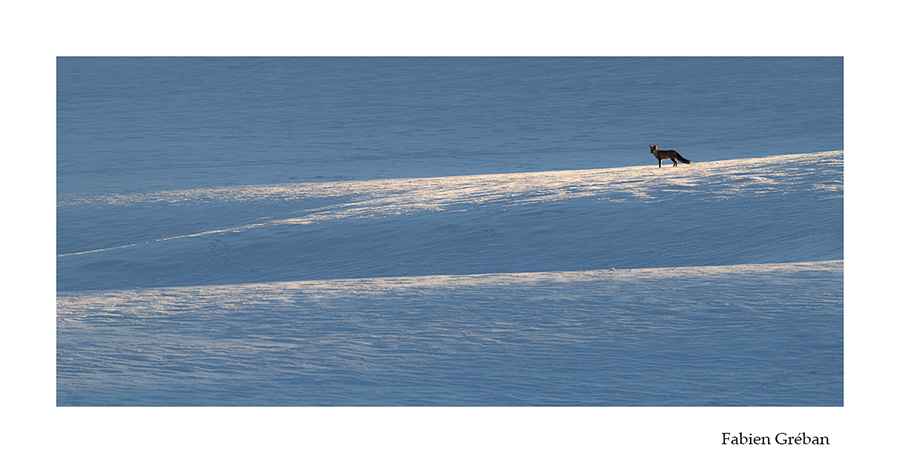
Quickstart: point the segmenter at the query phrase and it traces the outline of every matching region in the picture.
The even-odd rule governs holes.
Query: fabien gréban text
[[[722,445],[820,445],[831,445],[829,438],[826,436],[819,436],[807,434],[806,432],[792,433],[779,432],[773,436],[758,436],[751,433],[744,434],[742,431],[736,434],[727,432],[723,432],[721,441]]]

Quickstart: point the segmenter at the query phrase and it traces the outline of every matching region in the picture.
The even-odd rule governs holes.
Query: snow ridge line
[[[380,196],[427,189],[449,192],[474,188],[489,188],[500,193],[510,193],[536,185],[555,186],[575,180],[582,181],[585,190],[601,190],[624,186],[646,186],[647,182],[656,182],[667,178],[677,182],[694,176],[691,171],[699,170],[706,175],[728,174],[751,169],[772,172],[766,169],[786,164],[799,164],[814,163],[821,168],[823,162],[842,164],[843,150],[702,162],[662,170],[648,165],[599,169],[551,171],[435,177],[357,180],[311,183],[292,183],[178,190],[125,194],[67,195],[59,198],[57,207],[99,204],[120,205],[129,204],[201,202],[245,202],[263,200],[285,200],[367,195]],[[648,172],[665,173],[665,178]]]
[[[452,287],[458,289],[463,287],[532,285],[541,284],[574,283],[604,279],[626,278],[630,280],[637,278],[658,279],[660,275],[671,274],[684,279],[699,276],[745,275],[748,271],[763,274],[809,271],[843,272],[844,260],[836,260],[734,264],[670,267],[614,268],[587,270],[559,271],[509,272],[486,273],[347,278],[309,279],[289,281],[275,281],[250,283],[149,287],[126,290],[63,291],[58,294],[65,299],[67,294],[77,295],[72,298],[79,298],[86,294],[108,294],[127,295],[181,292],[201,292],[205,293],[255,291],[266,288],[286,291],[301,288],[306,292],[314,292],[318,289],[325,292],[334,291],[340,288],[353,288],[354,293],[391,291],[401,287],[422,287],[436,290],[441,287]]]
[[[495,201],[505,201],[509,206],[587,197],[618,202],[627,201],[653,202],[663,200],[673,191],[701,193],[713,199],[741,193],[759,193],[773,190],[776,185],[783,189],[790,188],[824,189],[842,193],[841,180],[826,184],[805,183],[805,171],[828,169],[842,169],[842,151],[788,155],[699,163],[676,171],[672,168],[662,170],[649,166],[604,169],[449,177],[339,182],[230,188],[187,190],[135,195],[116,195],[97,197],[88,202],[62,202],[60,207],[103,203],[110,204],[153,202],[177,203],[189,201],[209,202],[214,201],[239,203],[263,200],[287,201],[318,197],[353,198],[347,202],[306,209],[301,216],[254,222],[248,224],[165,237],[140,242],[95,249],[56,254],[58,258],[96,253],[174,240],[245,231],[270,226],[309,224],[327,220],[379,217],[425,211],[444,211],[453,206],[464,208]]]

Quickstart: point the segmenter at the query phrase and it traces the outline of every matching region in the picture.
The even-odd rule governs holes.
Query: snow
[[[40,130],[10,130],[9,160],[17,173],[8,192],[8,244],[15,250],[10,283],[15,294],[7,323],[7,397],[11,404],[10,452],[68,458],[86,454],[96,461],[142,460],[271,460],[300,455],[331,461],[390,458],[395,461],[597,460],[599,455],[637,460],[684,453],[699,461],[737,461],[792,460],[846,461],[848,456],[889,455],[893,438],[883,418],[891,415],[892,378],[884,360],[895,348],[891,309],[894,253],[888,190],[895,180],[889,163],[880,163],[871,155],[880,151],[893,120],[886,112],[895,85],[881,46],[891,27],[873,27],[871,19],[888,21],[889,15],[867,15],[864,23],[844,9],[794,7],[741,10],[744,21],[711,21],[707,14],[683,7],[684,17],[670,9],[614,11],[613,17],[641,19],[596,23],[605,13],[572,15],[570,9],[531,9],[509,22],[509,8],[486,13],[481,3],[478,10],[454,9],[448,22],[441,44],[419,34],[422,25],[442,27],[440,22],[410,20],[405,6],[387,14],[356,14],[349,29],[319,19],[295,28],[298,15],[273,15],[265,8],[258,37],[277,36],[268,46],[247,38],[247,9],[231,20],[209,21],[209,7],[192,23],[190,12],[173,16],[170,9],[143,10],[123,22],[85,6],[40,21],[51,28],[35,30],[27,19],[21,36],[67,37],[62,47],[51,52],[19,46],[9,73],[14,125],[43,119]],[[299,54],[330,55],[476,55],[537,54],[596,55],[624,54],[846,56],[848,166],[847,249],[847,344],[846,407],[714,408],[503,408],[303,409],[255,408],[54,408],[52,401],[56,371],[55,316],[54,291],[35,290],[29,281],[54,277],[52,254],[102,249],[114,241],[135,248],[148,240],[216,230],[214,204],[190,227],[193,218],[181,215],[165,224],[132,224],[134,231],[156,226],[159,233],[136,239],[116,238],[101,227],[56,252],[50,251],[57,233],[62,240],[70,229],[55,226],[45,207],[57,203],[54,187],[62,194],[89,192],[68,186],[63,156],[56,159],[60,177],[54,178],[52,152],[59,149],[49,128],[57,121],[54,58],[59,55],[292,55]],[[273,175],[273,171],[297,167],[290,162],[251,167],[251,175],[234,175],[236,167],[161,165],[150,183],[146,169],[131,175],[116,166],[84,181],[97,195],[118,192],[110,183],[145,192],[216,186],[340,180],[328,159],[311,175]],[[670,132],[680,137],[686,128],[710,143],[691,169],[759,148],[752,156],[841,148],[842,125],[833,131],[837,141],[813,147],[807,139],[821,136],[805,124],[786,137],[772,137],[757,124],[734,124],[746,137],[733,145],[722,145],[735,137],[714,138],[709,126],[684,118],[684,111],[671,111],[685,123]],[[776,432],[782,430],[817,430],[837,438],[828,449],[722,448],[717,441],[722,431]],[[629,141],[632,145],[646,142],[681,149],[689,143],[657,136],[671,126],[664,121]],[[664,41],[643,31],[650,13],[649,23],[684,25],[677,39]],[[359,173],[388,179],[407,159],[385,167],[381,160],[357,167]],[[699,95],[675,90],[686,97],[672,103],[662,92],[646,92],[651,100],[678,108]],[[345,17],[345,4],[332,10],[300,15],[308,18]],[[552,170],[609,166],[585,157],[585,162],[552,166]],[[425,175],[457,175],[452,166],[431,165]],[[116,361],[115,351],[105,358],[90,352],[91,337],[79,346],[94,360]],[[123,25],[140,28],[141,44],[120,33]],[[473,20],[481,26],[474,34],[458,34],[459,24]],[[71,286],[60,297],[91,296],[92,291]],[[518,171],[503,160],[495,170],[479,169],[467,173]],[[252,154],[254,163],[264,150],[233,149],[241,156]],[[29,226],[36,208],[47,226]],[[166,21],[175,23],[174,34],[157,34]],[[117,234],[127,230],[127,224],[111,219]],[[656,163],[638,156],[624,165]],[[197,23],[217,30],[198,34]],[[511,35],[496,25],[501,23],[514,27]],[[185,160],[201,154],[186,148]],[[222,219],[222,228],[241,225]],[[59,386],[77,383],[69,375]],[[80,221],[74,216],[65,222],[69,227]],[[129,289],[103,289],[105,295]],[[205,112],[208,105],[187,103]],[[152,21],[133,21],[150,13]],[[38,235],[40,252],[30,243]],[[34,171],[45,175],[32,183]],[[285,22],[276,28],[267,19]],[[795,111],[776,111],[794,118]],[[742,90],[734,96],[750,100]],[[651,120],[646,110],[638,117]],[[404,177],[420,178],[420,171]]]
[[[57,206],[57,401],[59,405],[788,405],[834,406],[843,404],[843,151],[704,161],[660,169],[648,151],[644,166],[429,177],[413,170],[398,178],[248,185],[197,189],[59,195]]]
[[[439,405],[608,405],[841,405],[842,372],[842,262],[828,262],[644,269],[331,280],[162,288],[65,294],[59,298],[60,402],[70,405]]]

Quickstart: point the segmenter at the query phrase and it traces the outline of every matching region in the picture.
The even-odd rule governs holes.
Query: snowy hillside
[[[831,152],[711,162],[675,167],[646,166],[597,170],[274,185],[61,198],[58,209],[59,290],[78,290],[369,277],[667,267],[831,260],[842,258],[842,152]]]
[[[236,285],[178,287],[93,293],[63,293],[59,299],[59,401],[61,405],[531,405],[667,406],[672,405],[840,405],[842,401],[842,262],[734,266],[309,281]]]
[[[789,405],[841,405],[843,401],[843,151],[657,166],[650,155],[647,165],[609,169],[265,185],[123,194],[61,196],[58,201],[58,404],[63,405]]]

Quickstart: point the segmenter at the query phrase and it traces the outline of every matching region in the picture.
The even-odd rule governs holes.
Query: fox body
[[[656,145],[649,145],[652,154],[658,159],[660,168],[663,159],[668,159],[673,161],[673,167],[677,166],[676,160],[681,162],[685,164],[690,164],[691,161],[681,156],[677,151],[673,150],[659,150]]]

